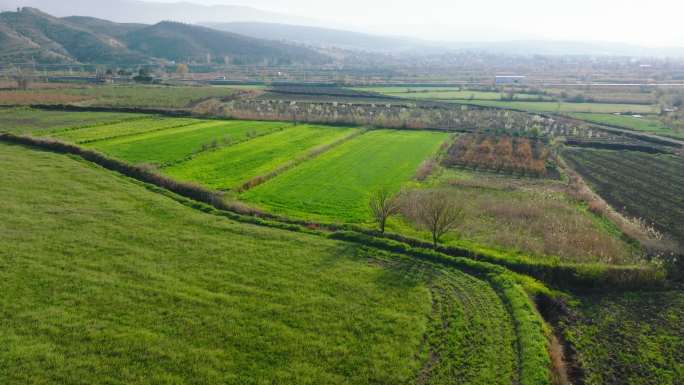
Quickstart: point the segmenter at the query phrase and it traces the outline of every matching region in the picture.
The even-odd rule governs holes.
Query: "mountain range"
[[[209,6],[187,2],[167,3],[152,2],[135,0],[0,0],[0,11],[14,11],[18,8],[25,7],[36,8],[57,17],[64,17],[76,15],[88,16],[123,23],[131,23],[154,24],[166,20],[189,23],[210,22],[237,22],[244,21],[312,25],[316,25],[317,21],[305,18],[260,10],[251,7],[232,5],[219,5]]]
[[[0,0],[0,10],[12,11],[19,7],[34,6],[55,16],[48,24],[56,25],[66,36],[52,39],[47,32],[32,33],[0,20],[0,60],[19,60],[29,58],[51,61],[96,61],[101,62],[163,59],[187,61],[203,61],[210,55],[213,61],[222,61],[226,57],[236,62],[315,63],[325,62],[330,59],[319,52],[332,48],[379,53],[442,54],[446,52],[474,52],[507,55],[566,55],[656,57],[684,57],[684,47],[654,48],[618,43],[531,40],[527,41],[474,42],[429,41],[405,37],[383,36],[332,28],[322,21],[260,10],[250,7],[231,5],[206,6],[188,2],[162,3],[133,0]],[[71,34],[84,36],[81,42],[66,42],[62,39]],[[216,30],[231,34],[219,35]],[[200,29],[200,25],[215,30]],[[13,19],[4,15],[1,19]],[[164,20],[186,23],[171,23]]]
[[[312,49],[291,44],[255,38],[195,25],[166,21],[151,25],[132,23],[117,23],[91,17],[55,17],[33,8],[25,7],[15,12],[0,12],[0,62],[11,63],[34,61],[41,63],[90,63],[113,64],[138,64],[160,61],[198,62],[202,63],[211,62],[242,64],[262,63],[269,64],[288,64],[293,63],[322,64],[330,61],[329,57]]]

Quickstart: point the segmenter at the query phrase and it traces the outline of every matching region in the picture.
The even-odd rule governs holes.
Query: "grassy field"
[[[567,115],[574,118],[583,120],[594,123],[603,124],[620,127],[633,130],[646,132],[675,138],[684,139],[684,132],[677,132],[668,127],[659,120],[652,118],[637,118],[627,115],[601,114],[573,113]]]
[[[619,230],[608,221],[595,216],[585,207],[573,201],[566,193],[566,187],[562,181],[546,179],[519,178],[489,173],[439,167],[420,187],[447,189],[450,197],[464,209],[464,218],[458,226],[444,237],[444,244],[465,247],[482,246],[542,261],[589,263],[629,264],[638,262],[639,253],[621,237]],[[429,240],[429,234],[417,231],[408,218],[400,217],[390,222],[389,227],[394,231]]]
[[[100,125],[133,120],[142,118],[145,115],[126,113],[90,112],[81,112],[77,113],[64,111],[53,111],[24,108],[0,108],[0,119],[2,123],[0,126],[0,131],[8,132],[16,134],[39,134],[71,128]]]
[[[579,352],[578,359],[584,371],[584,382],[588,385],[620,385],[624,384],[637,385],[655,384],[662,385],[681,385],[684,381],[684,301],[684,291],[670,291],[666,292],[640,292],[617,294],[598,294],[581,297],[573,309],[579,316],[567,322],[565,336]]]
[[[465,103],[491,107],[508,108],[533,112],[579,113],[625,113],[629,112],[643,114],[649,114],[658,112],[657,106],[653,105],[623,104],[593,103],[540,102],[496,101],[486,101],[476,100],[472,101],[456,100],[452,101],[456,103]]]
[[[330,127],[306,125],[299,125],[288,129],[235,145],[203,153],[186,162],[164,169],[164,173],[182,180],[196,182],[215,189],[234,189],[251,178],[262,175],[274,170],[280,165],[297,157],[305,154],[309,150],[317,146],[332,142],[354,132],[353,128]]]
[[[0,98],[0,105],[29,104],[64,104],[73,103],[81,105],[104,107],[162,108],[182,108],[189,107],[192,103],[212,97],[228,97],[235,94],[239,88],[225,87],[148,86],[142,85],[126,86],[90,86],[78,88],[48,89],[42,89],[22,91],[9,91],[3,92]]]
[[[448,135],[440,133],[380,130],[370,132],[343,144],[313,160],[305,163],[262,185],[242,195],[241,198],[278,212],[301,217],[312,217],[358,222],[368,221],[370,215],[367,206],[368,197],[371,192],[384,186],[396,191],[403,184],[412,178],[421,162],[433,155]]]
[[[465,90],[457,88],[429,87],[361,87],[356,89],[361,91],[374,92],[384,95],[415,99],[437,99],[446,100],[450,99],[465,100],[501,100],[504,93],[493,91],[479,91]],[[535,101],[550,100],[548,96],[522,93],[515,93],[514,99],[519,100],[531,100]]]
[[[375,92],[390,96],[418,99],[435,99],[446,100],[450,99],[465,100],[502,100],[502,92],[464,90],[456,88],[412,87],[373,87],[363,88],[355,88],[361,91]],[[523,93],[515,93],[513,97],[517,100],[550,100],[547,96]]]
[[[269,122],[227,121],[208,121],[208,122],[136,135],[95,142],[91,146],[107,154],[135,164],[142,163],[152,163],[160,165],[166,165],[183,160],[189,156],[206,149],[238,143],[251,138],[289,127],[289,123]]]
[[[241,224],[187,208],[128,179],[67,156],[0,144],[1,191],[4,209],[0,211],[0,283],[3,326],[0,331],[0,383],[69,383],[204,384],[208,383],[391,384],[431,383],[506,384],[518,382],[516,339],[513,323],[504,304],[488,284],[459,272],[397,258],[357,246],[313,236]]]
[[[614,207],[632,217],[643,219],[647,224],[651,224],[657,229],[684,244],[684,198],[681,193],[684,188],[684,161],[681,157],[669,155],[655,155],[638,152],[583,149],[567,149],[562,156],[569,161],[571,166],[587,181],[598,194]]]
[[[206,121],[197,119],[185,118],[169,118],[156,116],[153,116],[133,121],[82,128],[73,130],[69,129],[63,131],[46,134],[49,136],[62,140],[79,144],[83,144],[98,141],[106,140],[157,131],[188,126],[201,123]]]

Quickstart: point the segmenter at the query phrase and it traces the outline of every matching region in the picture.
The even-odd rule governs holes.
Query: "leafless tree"
[[[17,88],[21,90],[27,90],[29,87],[33,79],[33,73],[29,70],[17,67],[12,70],[12,77],[17,83]]]
[[[406,209],[420,226],[431,233],[434,247],[437,247],[441,237],[456,226],[463,218],[463,208],[451,199],[446,191],[440,190],[424,190],[415,192],[405,201],[404,205],[410,205]]]
[[[384,233],[386,223],[389,217],[398,213],[400,209],[399,199],[386,188],[382,188],[372,193],[369,203],[369,206],[374,218],[378,225],[380,233]]]

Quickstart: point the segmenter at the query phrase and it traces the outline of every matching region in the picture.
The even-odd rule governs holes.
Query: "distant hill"
[[[230,22],[243,21],[274,22],[310,25],[316,21],[305,18],[265,11],[246,6],[224,5],[209,6],[185,2],[167,3],[132,0],[0,0],[0,11],[13,11],[20,7],[32,7],[40,9],[50,14],[60,17],[79,15],[87,16],[124,23],[136,23],[153,24],[166,20],[193,23],[202,21],[213,22]]]
[[[39,62],[74,62],[89,63],[96,62],[101,63],[108,62],[115,63],[140,61],[144,59],[142,55],[130,51],[123,42],[113,37],[49,15],[38,10],[26,7],[20,12],[6,12],[0,13],[0,26],[1,40],[9,43],[0,45],[0,61],[23,61],[34,59]]]
[[[266,61],[273,64],[288,64],[294,62],[305,62],[321,64],[330,61],[327,57],[309,49],[240,35],[216,30],[204,27],[172,22],[162,22],[155,25],[134,31],[126,35],[125,40],[131,49],[156,57],[180,61],[194,60],[199,61],[205,60],[207,54],[211,55],[215,60],[222,61],[227,57],[240,62],[262,62]]]
[[[202,25],[219,30],[231,32],[262,39],[272,39],[295,42],[324,48],[335,47],[344,49],[383,52],[396,52],[422,50],[428,48],[425,44],[417,40],[397,37],[388,37],[334,29],[275,23],[244,22],[222,23],[217,23],[203,22]]]
[[[114,64],[139,64],[163,60],[191,62],[206,62],[207,58],[223,63],[226,57],[234,63],[269,63],[283,64],[296,63],[319,64],[328,62],[330,58],[314,50],[294,45],[254,38],[208,28],[174,22],[162,22],[154,25],[134,24],[121,24],[90,17],[75,17],[57,18],[33,8],[26,7],[17,12],[0,12],[0,62],[26,62],[32,60],[42,63],[91,63]]]
[[[146,24],[132,23],[116,23],[111,21],[85,16],[71,16],[61,19],[66,21],[83,27],[92,30],[114,37],[121,38],[130,33],[148,27]]]

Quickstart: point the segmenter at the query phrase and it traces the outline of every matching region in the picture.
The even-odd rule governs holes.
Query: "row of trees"
[[[542,176],[546,174],[546,162],[550,153],[541,141],[535,141],[522,137],[501,136],[463,135],[450,147],[444,160],[447,166],[456,165],[474,167],[507,172],[518,172]]]
[[[445,190],[418,190],[393,194],[386,188],[381,188],[372,194],[369,203],[371,212],[380,232],[384,234],[387,220],[391,217],[400,213],[424,230],[430,232],[433,244],[436,247],[443,236],[457,226],[462,220],[464,216],[463,208],[453,201]]]

